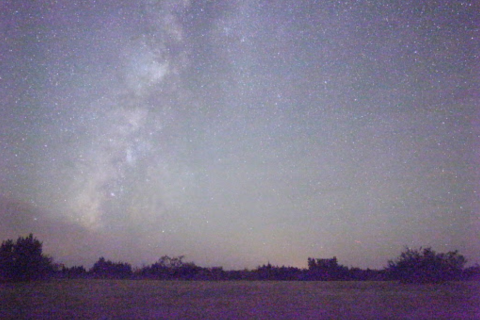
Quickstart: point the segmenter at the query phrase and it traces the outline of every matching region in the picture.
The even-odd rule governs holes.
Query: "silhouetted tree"
[[[463,274],[462,279],[467,280],[473,280],[480,281],[480,265],[478,264],[475,265],[467,268],[463,271]]]
[[[10,239],[3,242],[0,248],[0,278],[11,281],[26,281],[42,279],[52,274],[54,270],[52,259],[42,253],[42,243],[31,235],[24,237],[19,237],[15,243]]]
[[[348,271],[348,279],[350,280],[361,281],[378,281],[387,280],[387,277],[385,275],[385,270],[373,270],[368,268],[365,270],[361,269],[357,267],[351,267]]]
[[[64,266],[63,265],[60,272],[61,276],[68,278],[82,278],[87,276],[87,272],[85,268],[82,266],[74,266],[69,268]]]
[[[407,247],[396,260],[388,262],[388,271],[392,279],[399,280],[403,283],[428,283],[441,282],[460,279],[466,260],[465,258],[456,251],[446,253],[437,253],[430,248],[411,249]]]
[[[210,268],[202,268],[197,274],[195,278],[199,280],[226,280],[226,274],[222,267],[214,267]]]
[[[267,265],[258,266],[255,270],[251,271],[253,279],[260,280],[276,280],[280,281],[289,280],[301,280],[302,278],[301,270],[297,268],[293,267],[288,267],[284,266],[280,267],[276,266],[272,266],[269,262]]]
[[[143,277],[158,279],[181,279],[190,280],[195,279],[199,275],[203,268],[197,266],[192,262],[184,262],[183,260],[184,256],[170,257],[166,255],[161,257],[158,261],[150,266],[146,266],[141,269],[138,274]]]
[[[102,256],[93,266],[90,272],[94,277],[107,278],[127,278],[132,276],[133,272],[130,264],[126,263],[118,262],[114,262],[107,260]]]
[[[348,280],[348,268],[344,266],[338,264],[337,258],[333,257],[332,259],[320,259],[308,258],[308,268],[307,279],[312,280]]]

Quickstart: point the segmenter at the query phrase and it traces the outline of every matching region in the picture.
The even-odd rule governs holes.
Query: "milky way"
[[[137,1],[38,2],[11,0],[0,4],[0,135],[0,183],[2,224],[0,234],[3,240],[32,232],[44,242],[45,250],[63,263],[91,265],[99,256],[138,264],[155,262],[162,255],[183,255],[201,265],[222,265],[228,268],[254,267],[265,262],[305,267],[307,257],[338,257],[341,264],[380,269],[406,246],[432,246],[437,252],[458,249],[473,262],[480,262],[479,149],[480,126],[479,97],[480,53],[478,4],[474,2],[358,1],[325,2],[313,1]]]

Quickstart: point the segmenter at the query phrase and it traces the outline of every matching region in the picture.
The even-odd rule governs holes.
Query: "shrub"
[[[130,264],[121,262],[114,262],[107,260],[102,256],[94,265],[90,271],[95,277],[104,278],[128,278],[132,276],[133,272]]]
[[[10,239],[3,242],[0,248],[0,278],[9,281],[26,281],[42,279],[53,273],[54,269],[52,259],[42,254],[42,243],[31,235],[24,237],[19,237],[16,242]]]
[[[466,260],[465,258],[456,251],[446,253],[437,253],[430,248],[413,249],[407,248],[395,261],[389,260],[387,269],[392,279],[399,280],[403,283],[435,283],[460,279]]]

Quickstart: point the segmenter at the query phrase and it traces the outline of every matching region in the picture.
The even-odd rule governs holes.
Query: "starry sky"
[[[44,243],[44,252],[67,265],[81,264],[90,267],[100,256],[137,265],[154,263],[161,255],[183,256],[201,266],[223,266],[230,269],[252,268],[265,263],[306,267],[307,257],[328,258],[336,255],[341,265],[382,269],[406,247],[430,246],[440,253],[457,249],[473,263],[480,262],[480,6],[478,1],[350,0],[339,1],[203,0],[124,0],[50,1],[2,0],[0,6],[0,238],[4,240],[32,233]]]

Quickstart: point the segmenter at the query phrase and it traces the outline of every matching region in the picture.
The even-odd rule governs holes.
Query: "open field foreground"
[[[57,280],[48,282],[9,284],[0,284],[0,319],[7,319],[480,319],[480,282],[456,282],[438,285],[403,285],[391,282],[231,282],[185,282],[142,280]]]

